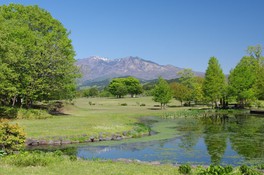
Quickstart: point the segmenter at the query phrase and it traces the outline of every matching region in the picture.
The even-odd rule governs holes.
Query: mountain
[[[80,70],[83,75],[79,82],[82,84],[87,84],[87,82],[97,82],[111,79],[112,78],[118,77],[133,76],[139,79],[144,80],[151,80],[156,79],[160,76],[166,79],[170,79],[177,78],[177,72],[183,69],[183,68],[176,67],[171,65],[160,65],[151,61],[145,60],[141,58],[137,57],[130,57],[115,59],[111,60],[106,58],[95,56],[91,57],[77,60],[76,64],[80,69]],[[196,75],[203,75],[203,73],[195,72]]]

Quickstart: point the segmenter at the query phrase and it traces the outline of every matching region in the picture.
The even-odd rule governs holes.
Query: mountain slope
[[[80,81],[80,83],[87,81],[100,81],[108,79],[117,77],[132,76],[144,80],[149,80],[156,79],[160,76],[166,79],[170,79],[177,78],[177,72],[184,68],[180,68],[170,65],[160,65],[156,63],[142,59],[138,57],[129,57],[111,60],[110,59],[94,56],[84,59],[77,60],[76,64],[80,69],[83,76]],[[202,73],[195,72],[198,75],[202,75]]]

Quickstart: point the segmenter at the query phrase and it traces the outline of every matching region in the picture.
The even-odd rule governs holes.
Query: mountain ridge
[[[142,80],[151,80],[156,79],[161,76],[165,79],[174,79],[179,77],[177,73],[185,68],[181,68],[171,65],[161,65],[152,61],[143,59],[144,58],[130,56],[122,58],[113,59],[109,59],[104,57],[92,56],[87,58],[76,60],[76,64],[80,69],[83,76],[79,81],[80,85],[87,81],[92,81],[92,82],[105,80],[118,77],[131,76],[135,77]],[[205,74],[201,72],[195,72],[194,70],[195,75],[199,76],[203,76]]]

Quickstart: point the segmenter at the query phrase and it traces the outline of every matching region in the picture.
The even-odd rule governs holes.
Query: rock
[[[94,137],[90,137],[90,141],[93,142],[95,141]]]
[[[39,140],[39,145],[48,145],[48,141],[46,140]]]
[[[27,145],[30,146],[38,146],[39,145],[39,141],[38,140],[28,139],[26,142]]]
[[[62,143],[60,144],[71,144],[71,141],[69,140],[65,140],[60,142]]]
[[[118,138],[117,136],[115,140],[117,140],[118,141],[123,139],[122,136],[118,136]]]
[[[80,142],[77,140],[75,141],[71,141],[72,144],[76,144]]]
[[[55,140],[57,141],[53,141],[53,145],[61,145],[61,141],[59,140]]]

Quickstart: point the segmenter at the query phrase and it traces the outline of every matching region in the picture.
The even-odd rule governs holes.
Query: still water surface
[[[147,142],[121,144],[112,146],[81,146],[77,147],[77,156],[88,159],[100,158],[101,159],[117,159],[121,158],[132,159],[136,159],[142,161],[159,161],[162,163],[184,163],[201,164],[205,165],[213,163],[218,164],[232,164],[230,165],[253,164],[264,163],[264,116],[240,115],[235,116],[215,116],[200,118],[184,118],[174,119],[169,121],[174,123],[176,127],[170,127],[171,130],[177,130],[180,134],[171,139]]]

